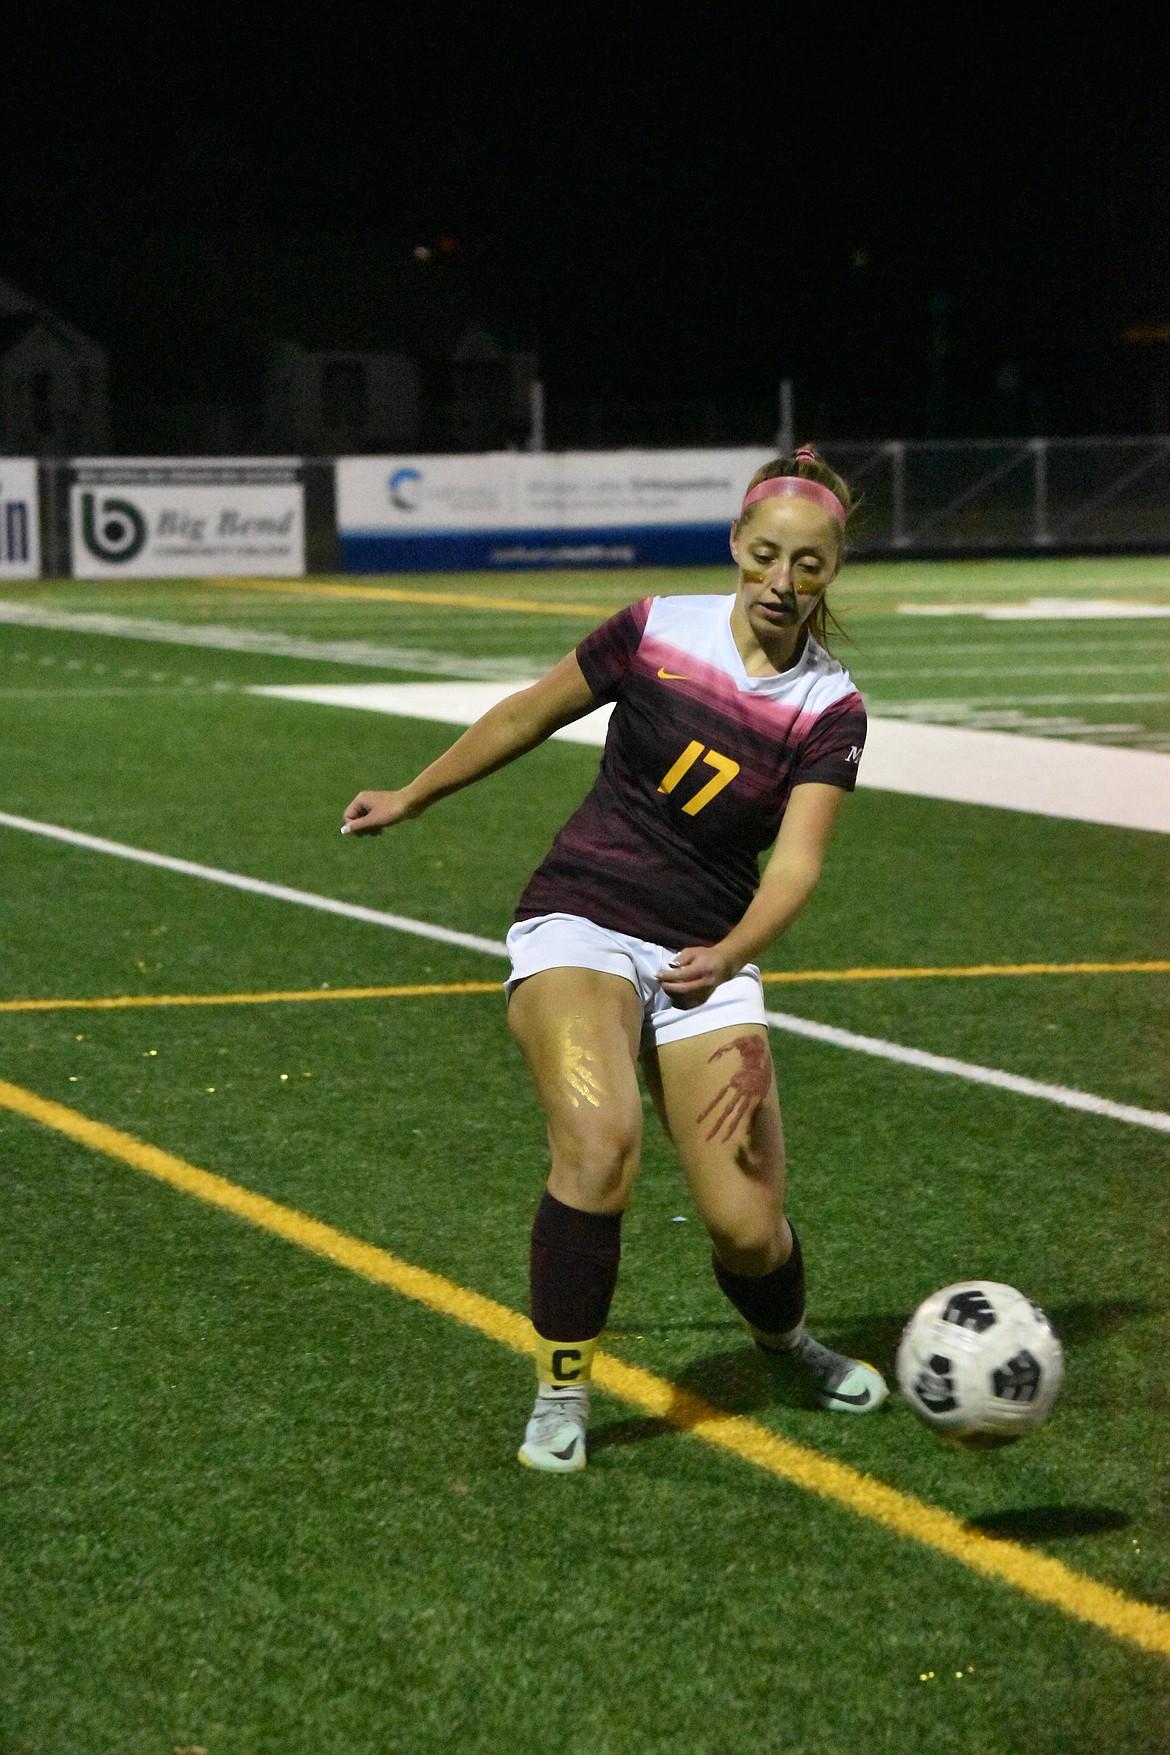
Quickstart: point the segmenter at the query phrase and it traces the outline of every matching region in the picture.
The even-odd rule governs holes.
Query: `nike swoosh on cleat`
[[[862,1407],[868,1404],[872,1398],[870,1390],[866,1389],[859,1394],[854,1395],[842,1393],[841,1391],[832,1391],[828,1392],[830,1399],[855,1406]]]
[[[664,668],[659,668],[657,675],[660,679],[667,680],[692,680],[687,676],[680,673],[672,673],[666,672]]]
[[[566,1449],[559,1451],[553,1451],[549,1453],[559,1460],[569,1461],[575,1453],[578,1441],[575,1436]]]

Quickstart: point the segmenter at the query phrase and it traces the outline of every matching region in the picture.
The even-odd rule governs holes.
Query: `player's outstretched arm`
[[[755,896],[739,922],[725,938],[711,947],[689,947],[676,954],[669,972],[662,977],[662,987],[677,1004],[687,1006],[704,1002],[719,984],[755,958],[786,930],[814,892],[839,809],[846,795],[841,788],[821,783],[806,783],[794,787],[782,821],[780,833]]]
[[[557,729],[583,716],[597,704],[574,654],[570,654],[537,683],[509,697],[482,716],[449,749],[405,787],[395,790],[362,790],[346,808],[341,832],[356,835],[374,834],[405,819],[418,816],[434,802],[499,769],[549,737]]]

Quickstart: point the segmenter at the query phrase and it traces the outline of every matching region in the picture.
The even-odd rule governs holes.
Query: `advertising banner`
[[[0,458],[0,579],[39,577],[41,569],[37,464],[31,459]]]
[[[728,532],[750,475],[774,453],[766,448],[735,450],[690,450],[344,458],[336,464],[336,494],[342,566],[353,572],[578,566],[597,567],[718,563],[727,558]]]
[[[303,488],[298,460],[135,460],[83,459],[73,462],[70,498],[72,572],[78,578],[302,575],[305,569]]]

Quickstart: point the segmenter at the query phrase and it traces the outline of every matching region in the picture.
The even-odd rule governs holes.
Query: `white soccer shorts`
[[[704,1004],[685,1009],[676,1006],[662,988],[660,979],[675,953],[662,945],[600,927],[585,918],[565,913],[550,913],[516,922],[509,931],[506,942],[513,969],[504,986],[508,996],[519,982],[541,971],[559,967],[589,968],[625,978],[637,989],[643,1006],[643,1031],[658,1045],[724,1028],[755,1024],[766,1027],[764,995],[758,966],[748,964],[721,985]]]

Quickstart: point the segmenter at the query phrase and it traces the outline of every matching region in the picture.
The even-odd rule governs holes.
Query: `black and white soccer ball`
[[[905,1325],[895,1367],[901,1392],[921,1419],[947,1439],[972,1448],[988,1448],[1012,1442],[1037,1428],[1049,1414],[1063,1378],[1063,1350],[1051,1321],[1038,1305],[1010,1285],[987,1281],[969,1281],[943,1287],[925,1300]]]

